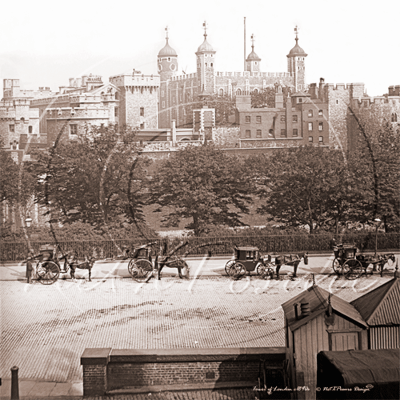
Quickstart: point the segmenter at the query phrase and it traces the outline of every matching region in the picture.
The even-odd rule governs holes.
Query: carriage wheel
[[[353,280],[358,278],[363,274],[364,270],[360,261],[355,259],[349,259],[344,263],[343,267],[347,267],[346,279]]]
[[[237,279],[244,275],[246,271],[244,266],[242,263],[234,261],[232,265],[228,268],[228,275],[232,278]]]
[[[151,262],[145,259],[131,259],[128,266],[128,270],[132,277],[132,278],[137,279],[142,279],[147,277],[148,273],[152,271],[153,267]]]
[[[346,262],[342,263],[341,264],[341,259],[338,258],[334,260],[333,268],[338,275],[344,275],[349,271],[349,267]],[[336,265],[335,262],[335,261],[337,261]]]
[[[38,281],[42,284],[46,285],[50,285],[57,281],[60,273],[60,269],[59,267],[55,262],[51,261],[47,261],[45,262],[37,264],[36,273],[38,277]]]
[[[235,260],[229,260],[225,265],[225,271],[227,275],[230,275],[228,271],[229,271],[231,266],[235,263]]]
[[[333,261],[333,265],[332,265],[334,272],[338,274],[339,276],[342,272],[342,268],[341,259],[339,258],[335,258]]]
[[[259,263],[256,269],[256,273],[263,279],[272,279],[273,277],[274,272],[272,265],[268,263],[266,264]]]

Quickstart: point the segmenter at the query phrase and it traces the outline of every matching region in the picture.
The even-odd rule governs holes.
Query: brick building
[[[328,103],[317,99],[311,100],[311,96],[307,93],[300,91],[293,94],[287,99],[285,107],[282,91],[282,87],[278,86],[275,96],[275,108],[251,108],[251,97],[249,93],[240,95],[236,95],[236,121],[240,126],[240,147],[244,148],[255,147],[295,147],[311,143],[323,146],[329,146],[329,130]]]
[[[159,121],[159,128],[169,127],[172,119],[176,120],[178,127],[192,124],[192,105],[201,98],[215,94],[233,96],[260,90],[276,84],[292,87],[296,91],[305,90],[307,86],[305,78],[305,59],[307,55],[298,43],[297,28],[296,32],[296,45],[292,48],[287,56],[288,60],[288,72],[261,72],[261,58],[254,52],[254,36],[252,36],[252,52],[246,57],[245,71],[235,72],[217,72],[216,67],[217,53],[207,39],[206,27],[204,25],[204,40],[195,53],[197,69],[195,73],[177,75],[178,65],[178,54],[169,44],[168,31],[166,37],[166,43],[157,56],[158,69],[160,76]]]

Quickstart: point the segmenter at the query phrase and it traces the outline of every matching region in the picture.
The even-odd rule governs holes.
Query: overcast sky
[[[195,72],[196,63],[195,52],[203,40],[203,20],[208,24],[208,40],[216,52],[215,71],[243,71],[244,36],[243,21],[246,16],[247,34],[247,55],[251,50],[250,34],[256,34],[255,50],[261,59],[261,71],[280,72],[287,71],[287,54],[294,45],[294,26],[299,26],[299,43],[308,55],[306,59],[306,83],[318,82],[321,76],[329,83],[364,82],[370,96],[386,94],[389,85],[400,85],[400,0],[361,1],[357,0],[316,1],[308,0],[287,1],[249,0],[245,1],[207,0],[202,1],[182,0],[113,1],[71,0],[60,2],[52,0],[2,1],[0,56],[0,78],[20,78],[22,88],[35,89],[41,86],[50,86],[53,91],[68,84],[68,79],[90,73],[102,75],[105,83],[110,76],[136,69],[146,74],[157,73],[157,53],[165,45],[165,26],[169,27],[170,44],[178,53],[179,69],[190,73]]]

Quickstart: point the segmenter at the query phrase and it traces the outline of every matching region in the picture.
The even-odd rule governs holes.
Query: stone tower
[[[215,55],[216,51],[214,51],[211,45],[207,41],[207,35],[206,31],[207,27],[206,22],[203,23],[204,31],[204,41],[199,47],[196,53],[197,61],[197,73],[199,84],[199,89],[198,93],[200,96],[204,96],[213,94],[215,90],[215,78],[214,71]]]
[[[172,77],[175,76],[178,69],[178,56],[175,50],[169,45],[168,40],[169,42],[168,33],[168,28],[169,27],[165,28],[166,34],[166,43],[164,47],[159,51],[158,56],[158,72],[160,76],[160,81],[166,81]]]
[[[294,75],[294,84],[297,91],[301,91],[306,89],[305,71],[305,58],[307,55],[304,51],[298,44],[298,30],[297,25],[295,29],[296,36],[295,40],[297,44],[292,48],[287,56],[288,58],[288,72]]]
[[[254,40],[254,35],[253,33],[251,37],[252,43],[252,50],[250,54],[248,56],[246,60],[246,71],[255,72],[259,72],[260,70],[260,63],[261,59],[259,57],[254,51],[254,44],[255,38]]]

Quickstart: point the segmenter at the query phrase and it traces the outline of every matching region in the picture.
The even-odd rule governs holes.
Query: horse
[[[88,270],[89,276],[89,280],[91,283],[91,271],[93,267],[95,262],[95,258],[85,256],[85,261],[80,263],[77,261],[75,259],[77,255],[76,251],[71,252],[63,253],[58,257],[59,261],[64,260],[64,267],[62,272],[68,272],[68,266],[71,278],[71,279],[75,279],[75,273],[76,269],[83,269]]]
[[[179,257],[173,255],[179,250],[179,249],[187,245],[188,245],[188,241],[182,241],[173,249],[167,253],[167,244],[165,241],[161,250],[161,255],[157,255],[155,259],[155,269],[157,272],[157,276],[158,280],[161,280],[161,272],[164,267],[175,268],[179,269],[178,270],[179,279],[183,279],[182,270],[185,266],[188,269],[187,263]]]
[[[283,265],[292,266],[294,267],[294,270],[293,277],[297,277],[297,270],[300,263],[303,259],[305,265],[308,265],[308,253],[305,253],[301,254],[297,254],[281,255],[276,257],[275,260],[277,279],[281,278],[280,277],[279,273],[280,269]]]

